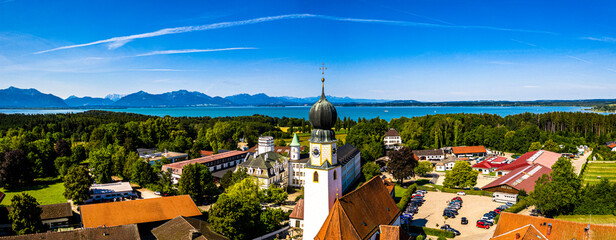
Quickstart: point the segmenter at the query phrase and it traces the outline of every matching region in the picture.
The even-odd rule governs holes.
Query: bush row
[[[529,205],[527,200],[524,198],[520,197],[519,202],[515,204],[509,208],[506,209],[505,212],[517,213],[523,210]]]
[[[417,186],[416,184],[412,184],[407,188],[400,201],[397,205],[398,206],[400,210],[404,210],[410,200],[413,193],[417,190]]]
[[[444,231],[444,230],[426,227],[413,226],[409,226],[409,232],[412,233],[424,235],[428,235],[432,236],[443,237],[452,238],[456,235],[452,232]]]

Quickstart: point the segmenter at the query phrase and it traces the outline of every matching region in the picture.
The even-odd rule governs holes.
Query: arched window
[[[315,171],[313,175],[313,182],[318,182],[318,173]]]
[[[334,181],[335,180],[337,179],[337,172],[338,171],[334,170],[333,177]]]

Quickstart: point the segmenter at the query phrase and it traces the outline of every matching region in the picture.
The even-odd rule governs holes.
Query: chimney
[[[547,235],[549,236],[551,233],[552,228],[552,224],[550,223],[548,223],[547,230]]]
[[[515,239],[518,240],[522,237],[521,236],[520,233],[516,233]]]

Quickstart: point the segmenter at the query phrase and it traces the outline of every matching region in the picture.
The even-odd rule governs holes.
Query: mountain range
[[[153,94],[141,91],[126,95],[114,94],[109,94],[104,98],[71,96],[65,99],[49,94],[45,94],[35,89],[22,89],[14,87],[0,90],[0,108],[89,108],[112,107],[180,107],[207,106],[296,106],[311,104],[317,101],[319,97],[298,98],[292,97],[274,97],[261,93],[252,95],[248,94],[240,94],[224,97],[215,96],[213,97],[200,92],[183,90],[168,92],[160,94]],[[388,102],[388,100],[362,99],[355,99],[347,97],[340,97],[328,96],[329,101],[336,104],[361,103],[371,104]]]
[[[319,97],[298,98],[285,96],[279,97],[269,96],[263,93],[255,94],[240,94],[224,97],[216,96],[212,97],[200,92],[183,90],[168,92],[160,94],[153,94],[142,91],[126,95],[110,94],[103,98],[71,96],[65,99],[49,94],[45,94],[35,89],[22,89],[14,87],[10,87],[6,89],[0,89],[0,108],[85,108],[89,109],[100,108],[152,107],[188,107],[211,106],[309,106],[318,101]],[[327,96],[328,100],[336,105],[351,106],[585,106],[589,107],[610,104],[616,104],[616,99],[555,100],[515,101],[494,101],[490,100],[472,101],[424,102],[413,100],[358,99],[346,97]]]

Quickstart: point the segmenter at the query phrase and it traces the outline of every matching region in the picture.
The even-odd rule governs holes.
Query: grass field
[[[616,225],[616,216],[612,215],[592,215],[592,217],[588,215],[562,215],[564,216],[560,216],[556,217],[556,219],[568,221],[578,222],[583,223],[588,223],[592,218],[592,223],[595,224],[609,224]]]
[[[24,192],[26,192],[36,198],[40,205],[44,205],[49,204],[62,203],[67,202],[66,198],[63,195],[65,189],[62,181],[55,179],[47,179],[40,181],[35,181],[35,185],[28,187],[20,189],[9,191],[3,188],[0,188],[0,191],[6,194],[0,205],[6,206],[10,205],[12,197],[17,194]]]
[[[616,182],[616,162],[610,162],[606,163],[602,162],[600,163],[589,161],[584,172],[584,183],[598,183],[602,179],[607,179],[611,182]]]

